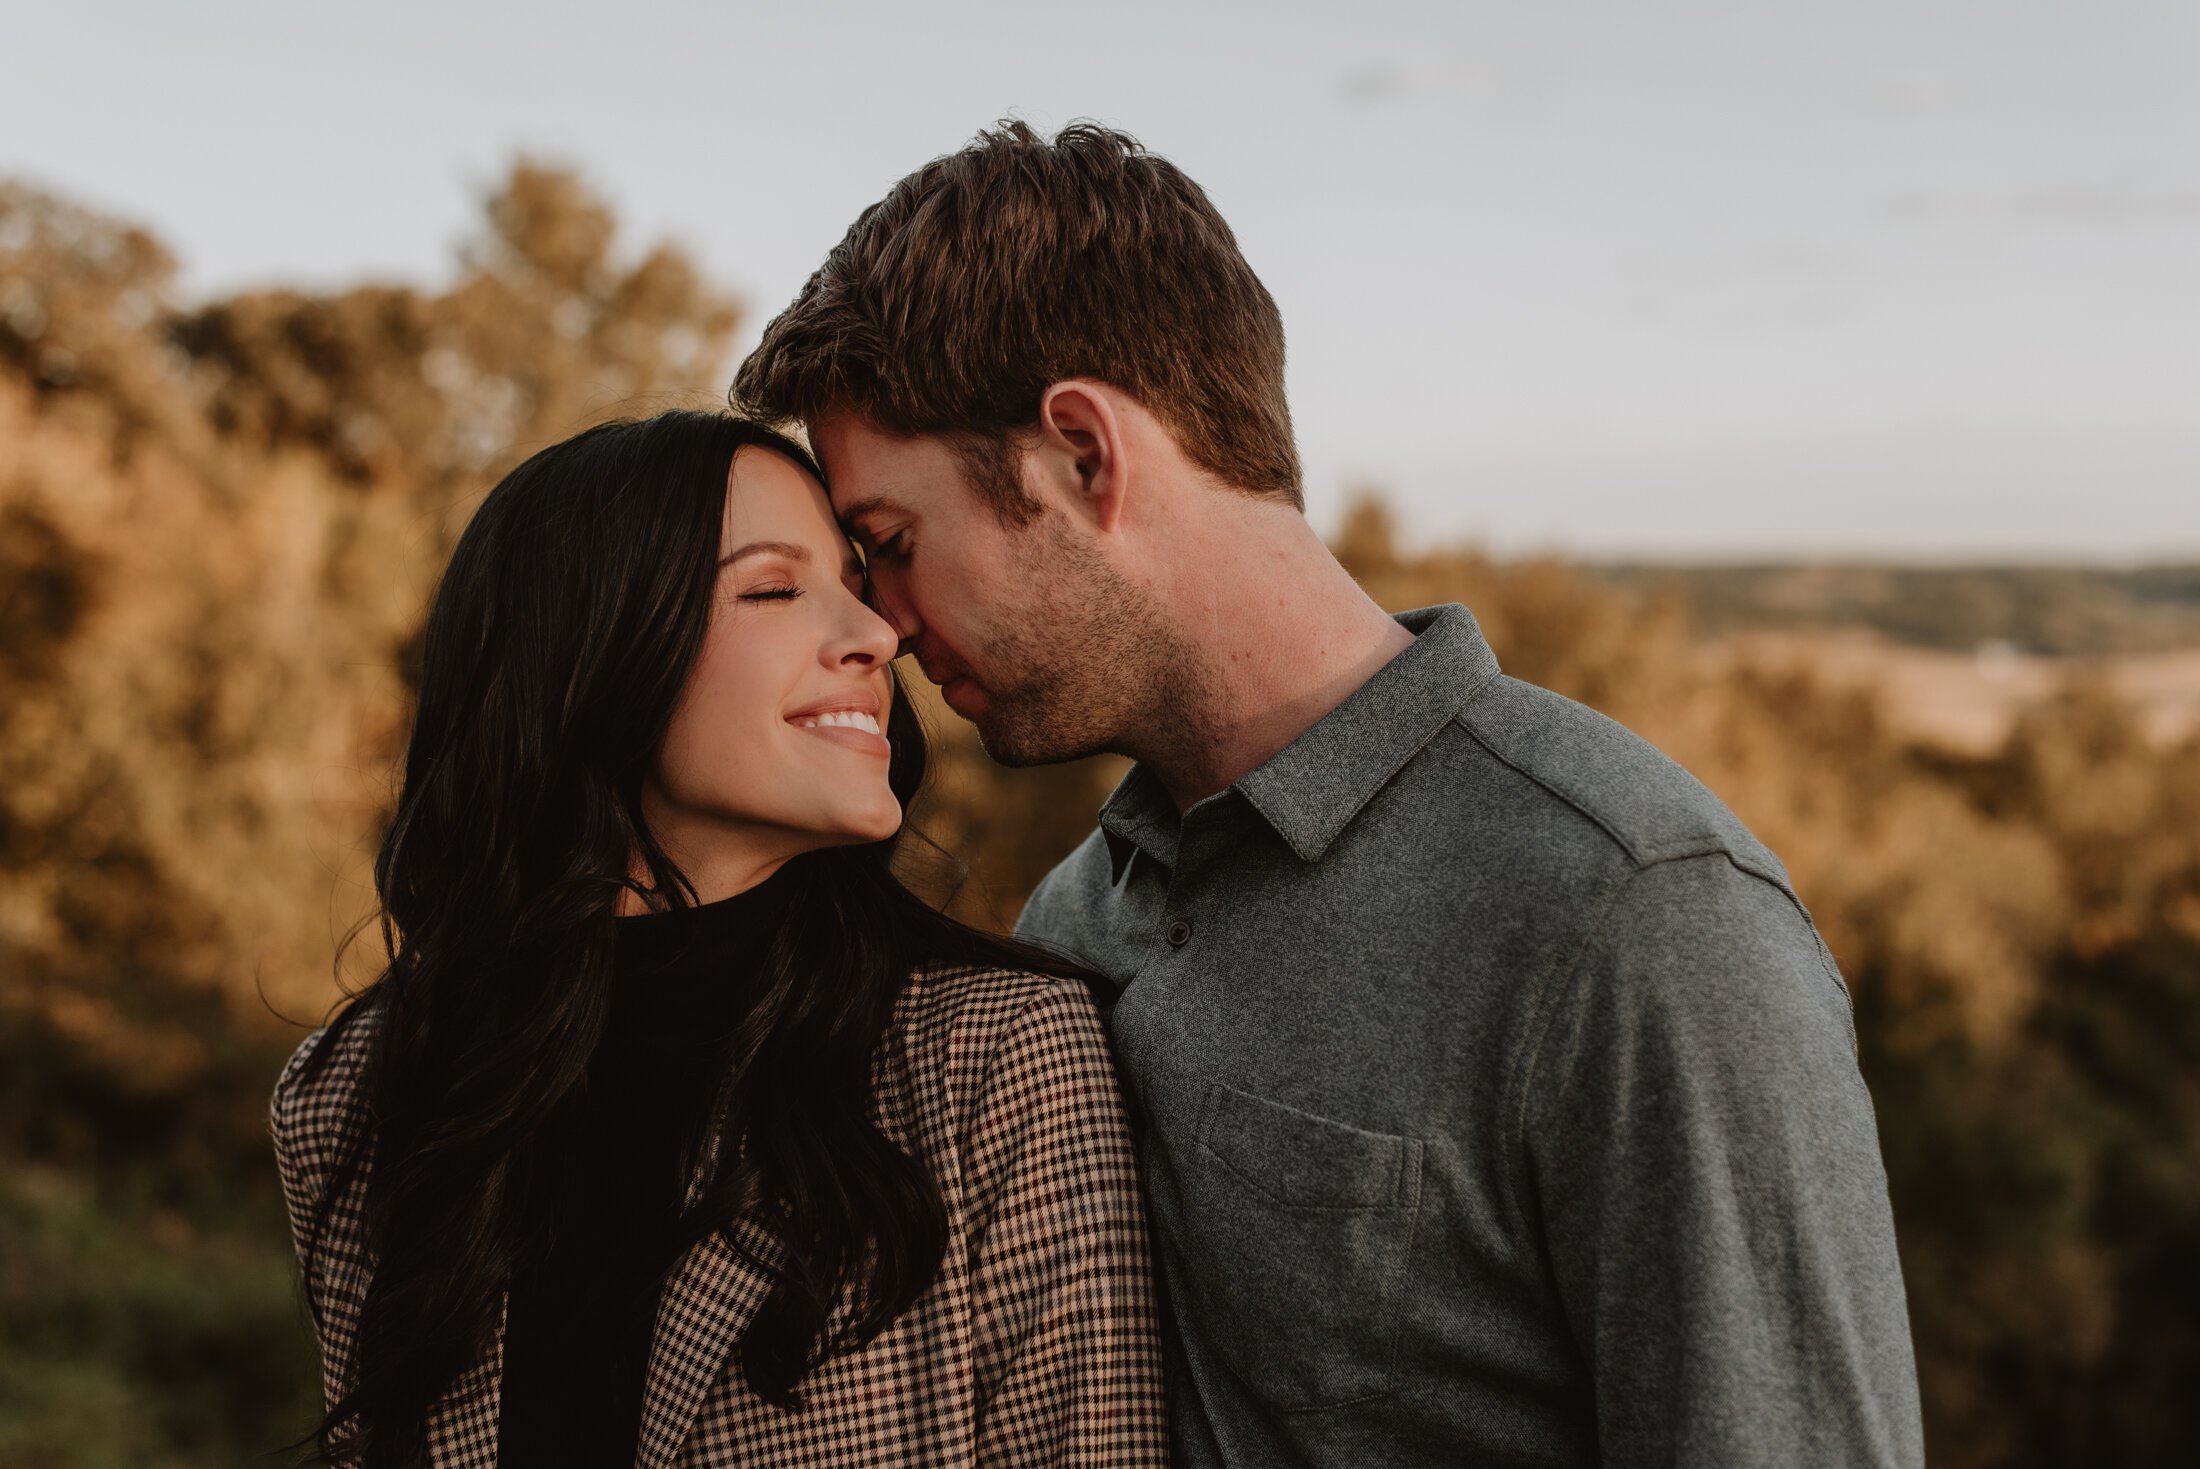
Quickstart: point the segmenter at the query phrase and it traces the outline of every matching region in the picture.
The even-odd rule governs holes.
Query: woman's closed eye
[[[799,587],[791,586],[774,586],[751,589],[740,594],[740,600],[747,602],[780,601],[792,600],[802,595],[802,591]]]

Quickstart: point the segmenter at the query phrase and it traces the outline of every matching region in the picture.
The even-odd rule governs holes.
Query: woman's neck
[[[667,856],[693,887],[694,900],[698,905],[716,902],[743,893],[767,881],[796,853],[785,849],[761,850],[757,844],[728,840],[725,833],[717,833],[718,840],[697,840],[676,830],[664,831],[659,840]],[[630,888],[621,892],[616,914],[624,918],[671,907],[658,895],[647,900]],[[652,881],[649,870],[638,854],[629,874],[633,881],[646,887]],[[653,822],[653,830],[663,829]]]

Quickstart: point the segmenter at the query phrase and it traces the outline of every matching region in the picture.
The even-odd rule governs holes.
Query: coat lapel
[[[497,1463],[499,1444],[502,1360],[506,1321],[506,1300],[500,1300],[498,1321],[480,1360],[457,1380],[430,1412],[426,1429],[430,1465],[438,1469],[468,1469]]]
[[[779,1244],[769,1231],[746,1219],[690,1248],[664,1289],[657,1310],[645,1386],[636,1469],[665,1469],[674,1462],[708,1391],[770,1290],[770,1275],[742,1255],[745,1248],[768,1267],[777,1262]],[[503,1354],[509,1296],[501,1298],[496,1326],[480,1360],[459,1378],[431,1412],[428,1425],[429,1462],[436,1469],[475,1469],[498,1462]],[[692,1207],[707,1181],[717,1150],[716,1134],[691,1177],[686,1203]]]
[[[691,1248],[662,1292],[656,1316],[646,1381],[636,1469],[670,1469],[706,1397],[768,1294],[784,1248],[770,1230],[744,1217]],[[726,1137],[733,1094],[731,1077],[720,1085],[704,1150],[691,1174],[683,1207],[692,1208],[705,1190]],[[874,1070],[874,1114],[899,1146],[912,1147],[900,1123],[903,1081],[896,1068],[885,1064]],[[893,1047],[881,1045],[882,1058],[894,1055]]]
[[[673,1462],[706,1395],[771,1288],[771,1280],[721,1231],[692,1247],[663,1291],[657,1314],[646,1381],[637,1469],[664,1469]],[[770,1262],[778,1245],[765,1229],[744,1219],[729,1231],[742,1245]]]
[[[636,1461],[637,1469],[668,1469],[685,1440],[704,1398],[771,1288],[770,1268],[778,1263],[780,1245],[768,1231],[745,1217],[691,1247],[663,1289],[654,1322]],[[704,1147],[690,1174],[682,1208],[693,1208],[705,1192],[727,1138],[727,1121],[733,1099],[733,1078],[729,1076],[719,1086]]]
[[[496,1463],[498,1457],[503,1353],[509,1297],[500,1293],[495,1324],[480,1356],[430,1409],[424,1429],[431,1469],[472,1469]],[[329,1313],[329,1324],[322,1333],[327,1394],[331,1402],[352,1386],[360,1310],[378,1263],[375,1253],[362,1247],[337,1252],[336,1268],[342,1272],[332,1284],[310,1282]],[[364,1199],[370,1163],[359,1170],[344,1201],[331,1216],[331,1228],[344,1231],[336,1237],[350,1242],[364,1237]]]

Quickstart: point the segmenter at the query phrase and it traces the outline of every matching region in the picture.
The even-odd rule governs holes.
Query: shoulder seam
[[[1059,976],[1030,974],[1042,983],[1040,989],[1003,1022],[998,1033],[998,1043],[989,1048],[984,1069],[970,1098],[972,1113],[965,1123],[973,1119],[998,1080],[1005,1054],[1013,1045],[1028,1018],[1041,1007],[1057,1001],[1064,995],[1083,992],[1083,986]],[[1030,973],[1026,971],[1001,971],[1008,973]]]
[[[324,1025],[309,1032],[293,1050],[281,1069],[270,1095],[270,1117],[279,1126],[286,1123],[288,1114],[295,1106],[299,1075],[317,1055],[327,1036],[328,1027]]]
[[[996,1032],[1005,1035],[1021,1023],[1032,1010],[1062,992],[1083,989],[1074,979],[994,964],[920,965],[906,994],[915,1005],[924,1005],[928,999],[936,1002],[944,1014],[935,1013],[935,1021],[947,1024],[951,1030],[959,1025],[968,1013],[968,1001],[935,982],[940,980],[965,979],[982,981],[997,978],[1026,981],[1035,989],[996,1023]]]
[[[1749,861],[1728,835],[1706,827],[1660,844],[1646,844],[1627,835],[1585,801],[1540,772],[1532,770],[1497,747],[1461,710],[1454,718],[1466,734],[1491,757],[1588,821],[1621,851],[1637,871],[1665,862],[1723,853],[1740,868],[1782,887],[1781,879]],[[1705,792],[1716,803],[1716,793]]]
[[[1852,1046],[1856,1045],[1853,993],[1842,976],[1813,918],[1790,883],[1779,875],[1729,849],[1723,852],[1729,863],[1744,875],[1771,886],[1783,896],[1796,911],[1811,939],[1818,956],[1820,969],[1843,999],[1849,1016]]]
[[[1517,1080],[1509,1083],[1518,1093],[1509,1107],[1507,1147],[1517,1155],[1524,1154],[1528,1129],[1526,1115],[1541,1051],[1561,1006],[1555,997],[1572,979],[1592,942],[1604,932],[1611,913],[1632,883],[1655,869],[1683,862],[1719,856],[1743,876],[1774,888],[1797,910],[1818,954],[1820,971],[1844,1000],[1850,1019],[1851,1038],[1854,1043],[1853,996],[1832,965],[1830,954],[1803,904],[1788,885],[1721,846],[1698,851],[1664,853],[1644,860],[1611,883],[1561,965],[1555,964],[1539,987],[1523,1039],[1524,1052]],[[1507,1185],[1506,1204],[1516,1227],[1526,1228],[1526,1216],[1512,1187]]]
[[[1646,856],[1608,821],[1577,798],[1538,773],[1530,770],[1501,750],[1477,728],[1462,708],[1453,718],[1469,737],[1492,758],[1577,813],[1604,834],[1638,869],[1645,864]]]

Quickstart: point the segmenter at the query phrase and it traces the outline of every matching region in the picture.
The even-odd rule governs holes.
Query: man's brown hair
[[[1284,383],[1285,341],[1276,305],[1243,257],[1231,232],[1197,183],[1123,133],[1088,123],[1072,124],[1050,141],[1011,119],[905,178],[859,218],[740,368],[731,395],[740,410],[775,424],[845,411],[890,434],[941,436],[954,445],[998,514],[1016,524],[1037,513],[1016,477],[1019,450],[1048,385],[1077,376],[1105,381],[1133,396],[1170,429],[1189,459],[1235,489],[1304,506]]]

